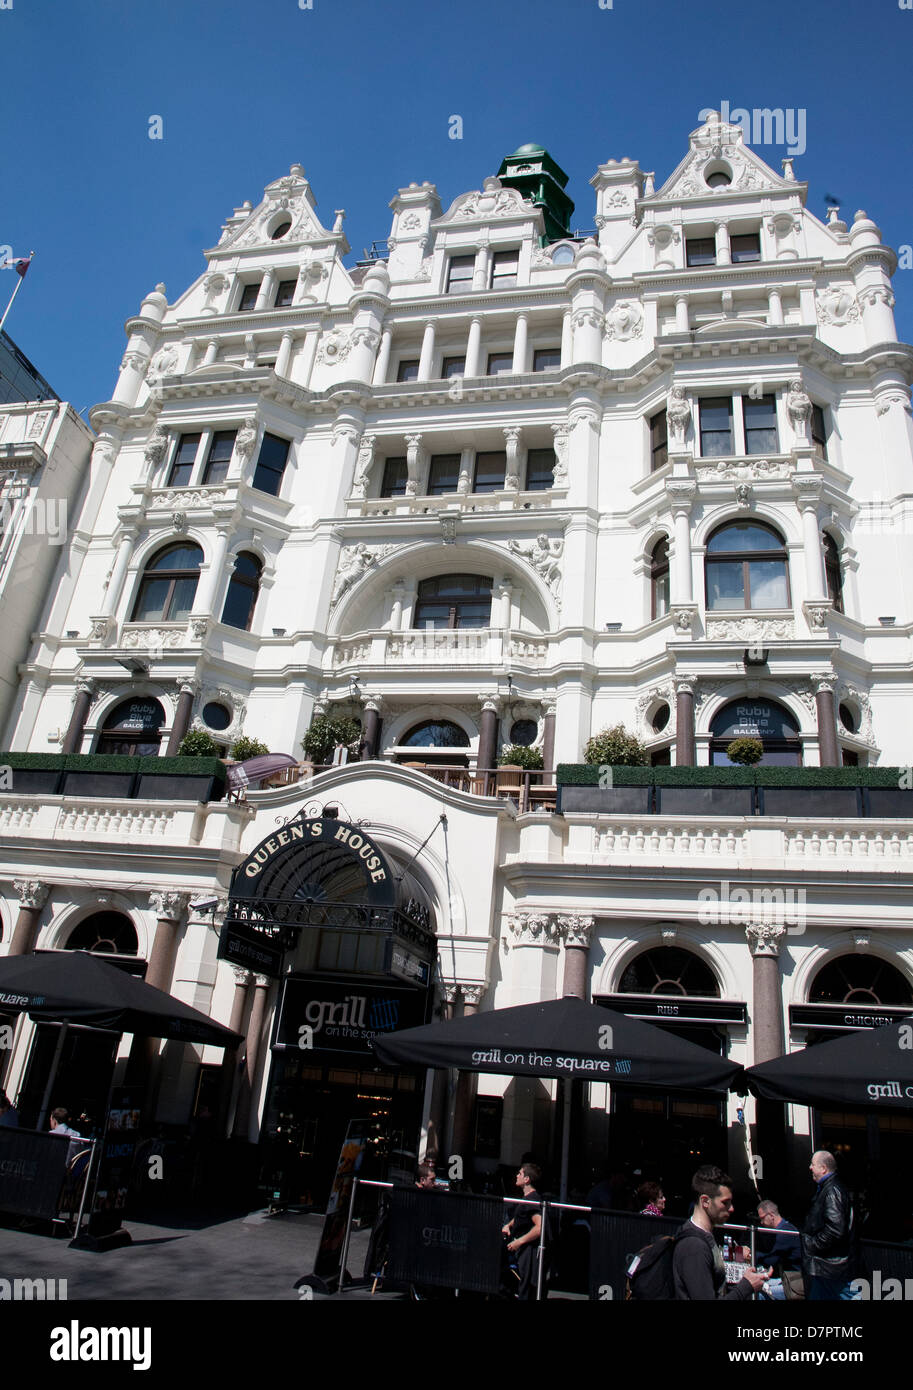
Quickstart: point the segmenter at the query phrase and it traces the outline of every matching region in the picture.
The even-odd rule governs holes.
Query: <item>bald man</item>
[[[834,1155],[827,1151],[816,1151],[811,1158],[810,1171],[817,1189],[802,1231],[802,1259],[806,1299],[820,1301],[851,1300],[860,1296],[850,1288],[856,1271],[856,1240],[855,1217],[849,1193],[837,1177]]]

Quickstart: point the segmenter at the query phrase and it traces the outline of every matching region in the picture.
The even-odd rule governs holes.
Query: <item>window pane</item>
[[[237,570],[229,584],[221,620],[225,624],[243,630],[249,629],[259,587],[238,576]]]
[[[554,482],[553,476],[555,463],[554,449],[545,448],[528,450],[527,464],[526,490],[546,490],[552,487]]]
[[[162,618],[164,605],[170,586],[170,579],[148,579],[143,581],[133,615],[133,621],[151,621]]]
[[[297,279],[291,279],[282,281],[278,284],[275,303],[275,307],[286,307],[291,306],[294,296],[295,290],[297,283]]]
[[[406,495],[406,485],[408,474],[406,457],[396,457],[385,460],[384,470],[380,496],[387,498],[397,497]]]
[[[503,490],[505,481],[506,454],[502,452],[479,452],[476,458],[474,491],[478,493]]]
[[[459,476],[460,462],[460,454],[433,456],[430,463],[428,495],[441,495],[456,491]]]
[[[236,431],[217,431],[213,436],[203,477],[204,484],[209,484],[224,481],[233,452]]]
[[[748,262],[759,261],[761,257],[760,250],[760,237],[758,232],[753,234],[735,235],[730,238],[731,261],[735,264]]]
[[[752,560],[748,562],[751,603],[751,608],[788,608],[788,593],[785,564],[781,561],[769,560]]]
[[[706,458],[732,454],[732,435],[731,402],[728,398],[704,398],[699,402],[701,441],[701,452]]]
[[[471,288],[475,261],[474,255],[451,257],[449,263],[447,289],[447,293],[456,293],[463,292]]]
[[[561,362],[561,352],[560,347],[553,348],[535,349],[533,357],[533,371],[536,372],[560,368]]]
[[[493,375],[512,371],[513,361],[513,356],[511,352],[489,353],[487,365],[487,375]]]
[[[516,249],[494,253],[492,262],[491,283],[491,288],[506,288],[516,285],[517,278],[519,254]]]
[[[757,400],[744,396],[743,401],[746,441],[746,454],[756,454],[766,452],[776,452],[778,448],[778,435],[775,398],[771,395],[766,395]]]
[[[279,494],[283,472],[287,461],[291,442],[268,433],[264,435],[252,484],[253,487],[275,496]]]
[[[741,561],[724,562],[714,561],[707,563],[707,600],[708,608],[715,609],[741,608],[745,606],[743,584],[743,566]]]
[[[408,382],[417,380],[419,368],[419,359],[402,360],[399,364],[397,374],[397,382]]]
[[[658,619],[669,612],[670,588],[669,572],[667,568],[664,572],[659,572],[653,580],[653,617]]]
[[[713,535],[708,542],[708,553],[724,553],[783,550],[783,542],[774,532],[751,522],[736,522],[724,527]]]
[[[442,365],[442,378],[447,379],[454,377],[463,376],[465,373],[465,357],[444,357]]]
[[[175,546],[160,552],[148,566],[147,570],[155,572],[195,569],[202,563],[203,553],[199,546],[192,544]]]
[[[686,265],[691,266],[716,265],[716,251],[714,238],[688,238],[686,242]]]
[[[200,433],[181,435],[168,482],[168,486],[188,486],[201,437]]]
[[[255,307],[260,287],[260,281],[246,285],[243,291],[239,306],[239,311],[243,312],[255,309]]]
[[[668,460],[667,414],[665,408],[651,418],[649,423],[651,439],[651,469],[655,470],[663,466]]]
[[[174,588],[168,610],[164,616],[168,621],[177,622],[188,616],[192,607],[196,591],[198,580],[197,576],[189,577],[183,578],[177,578],[174,582]]]
[[[436,628],[445,628],[449,626],[451,604],[438,600],[420,600],[416,606],[414,624],[415,628],[420,629],[430,626]]]
[[[811,419],[811,436],[814,444],[816,444],[822,457],[827,460],[826,438],[827,434],[824,412],[821,406],[813,405]]]

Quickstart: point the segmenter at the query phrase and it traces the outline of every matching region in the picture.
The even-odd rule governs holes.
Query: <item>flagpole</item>
[[[21,288],[25,277],[17,273],[18,283],[16,284],[7,306],[0,321],[0,333],[2,333],[4,325],[11,309],[16,296]],[[30,251],[29,262],[30,264],[35,252]]]

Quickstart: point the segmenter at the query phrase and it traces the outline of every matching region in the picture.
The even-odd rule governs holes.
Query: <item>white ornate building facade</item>
[[[628,809],[552,809],[548,775],[519,801],[484,774],[506,743],[538,746],[546,769],[579,761],[590,734],[620,721],[647,743],[653,763],[724,764],[726,742],[738,732],[761,732],[767,762],[811,766],[907,765],[913,673],[912,349],[898,342],[892,313],[894,256],[869,216],[816,218],[788,159],[777,174],[743,143],[740,129],[710,116],[661,186],[633,160],[608,161],[594,174],[596,232],[574,236],[562,171],[540,146],[522,146],[483,187],[443,208],[430,182],[399,190],[386,249],[348,270],[342,212],[324,226],[301,165],[229,216],[201,277],[171,303],[159,284],[127,323],[128,343],[112,398],[91,413],[96,436],[75,540],[24,663],[3,746],[17,752],[57,751],[175,753],[188,728],[207,728],[225,748],[242,731],[294,756],[315,713],[359,717],[363,758],[308,780],[208,804],[0,792],[2,949],[61,948],[102,911],[128,921],[124,949],[148,960],[151,979],[247,1035],[246,1098],[233,1100],[234,1131],[255,1140],[285,1119],[298,1135],[354,1108],[353,1096],[399,1095],[400,1082],[319,1051],[296,1071],[277,1039],[283,982],[217,958],[216,913],[188,904],[228,894],[232,872],[303,805],[364,828],[400,876],[409,868],[436,940],[436,997],[458,1012],[582,992],[656,1019],[655,998],[675,995],[685,1033],[746,1064],[803,1044],[812,1031],[871,1024],[871,1011],[913,1006],[913,823],[870,807],[815,816]],[[609,1153],[655,1170],[668,1135],[682,1165],[699,1152],[745,1172],[740,1102],[704,1096],[620,1098],[593,1084],[579,1097],[578,1136],[592,1168]],[[397,1115],[403,1127],[435,1120],[440,1144],[471,1147],[483,1167],[553,1143],[552,1087],[485,1077],[444,1100],[419,1076]],[[200,1057],[164,1049],[157,1118],[185,1124],[199,1095]],[[779,889],[804,905],[796,920],[772,922],[764,911],[706,919],[706,889]],[[6,1086],[25,1085],[34,1029],[20,1027]],[[818,1119],[857,1159],[858,1116]],[[282,968],[317,977],[322,965],[302,937]],[[809,1144],[809,1112],[789,1114],[797,1155]],[[912,1136],[889,1127],[880,1137],[883,1157]]]

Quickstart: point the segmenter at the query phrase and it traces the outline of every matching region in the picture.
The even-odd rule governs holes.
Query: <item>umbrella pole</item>
[[[67,1020],[61,1025],[50,1069],[47,1083],[43,1097],[36,1129],[41,1130],[45,1128],[52,1090],[57,1074],[60,1060],[69,1025]]]
[[[560,1179],[559,1200],[563,1203],[567,1201],[571,1114],[573,1080],[566,1077],[563,1081],[563,1107],[561,1153],[561,1172]]]

